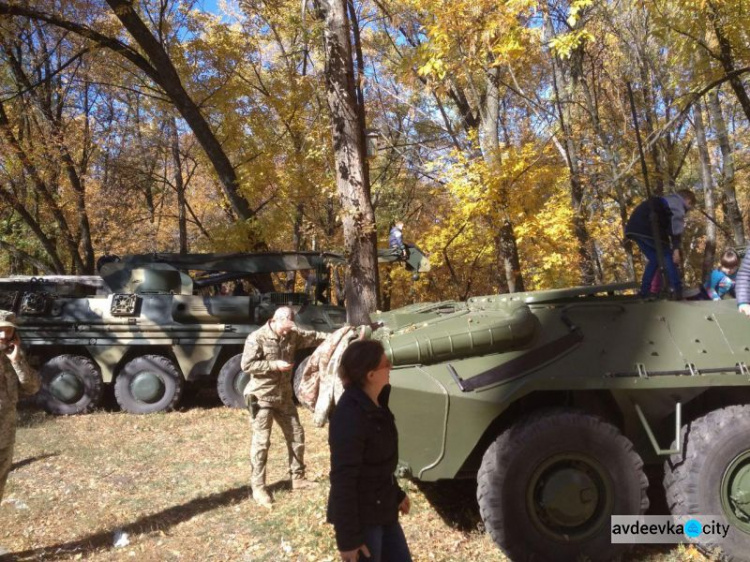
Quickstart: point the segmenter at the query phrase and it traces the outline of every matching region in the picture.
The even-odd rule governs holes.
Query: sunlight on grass
[[[18,467],[12,472],[0,512],[0,545],[15,554],[3,560],[211,560],[254,562],[282,560],[320,562],[338,560],[331,527],[325,523],[328,465],[327,428],[315,429],[307,412],[300,412],[306,430],[308,475],[320,483],[319,488],[293,493],[286,478],[286,451],[280,431],[274,427],[268,470],[269,483],[276,502],[272,512],[257,509],[249,494],[249,424],[246,412],[216,407],[147,416],[99,412],[87,416],[53,417],[34,411],[22,411],[15,458]],[[402,482],[412,499],[412,513],[401,520],[416,561],[501,561],[506,560],[483,531],[471,483],[439,485]],[[636,549],[628,559],[660,562],[708,560],[693,548]],[[120,549],[112,546],[117,529],[127,533],[128,544]]]

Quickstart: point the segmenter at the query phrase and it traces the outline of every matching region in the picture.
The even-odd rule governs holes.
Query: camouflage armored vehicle
[[[38,397],[43,408],[54,414],[75,414],[89,411],[100,403],[104,384],[114,383],[114,396],[122,409],[134,413],[149,413],[174,409],[178,404],[187,383],[215,383],[220,398],[227,406],[240,407],[247,378],[239,366],[245,338],[272,316],[275,309],[285,304],[296,309],[299,324],[321,331],[333,331],[347,320],[344,308],[330,304],[329,267],[345,263],[341,254],[308,252],[254,254],[143,254],[108,260],[100,266],[100,277],[0,278],[0,308],[17,312],[19,331],[32,364],[38,367],[44,383]],[[274,279],[277,273],[311,271],[315,280],[309,292],[295,292],[289,279]],[[428,262],[416,248],[408,257],[417,265],[415,271],[428,269]],[[399,261],[386,249],[381,257],[382,261]]]
[[[400,474],[424,481],[477,477],[479,508],[487,531],[511,560],[608,560],[622,547],[611,543],[610,515],[642,515],[648,507],[647,488],[663,485],[672,514],[718,516],[732,525],[727,538],[719,541],[698,537],[705,549],[720,548],[725,559],[750,561],[750,320],[737,312],[736,301],[648,302],[624,293],[627,284],[479,297],[464,303],[450,302],[416,305],[380,315],[385,326],[372,335],[382,341],[393,366],[391,404],[399,428]],[[664,464],[664,482],[648,482],[643,463]]]

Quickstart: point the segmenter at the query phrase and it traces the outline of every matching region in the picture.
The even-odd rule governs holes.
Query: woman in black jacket
[[[394,476],[398,458],[398,437],[393,415],[388,408],[390,363],[380,343],[371,340],[353,342],[343,354],[339,373],[345,389],[331,417],[329,440],[331,453],[330,492],[327,518],[334,526],[338,548],[343,562],[357,562],[361,552],[366,560],[381,562],[411,562],[411,557],[403,531],[398,521],[398,513],[408,514],[410,507],[409,499],[399,487]]]

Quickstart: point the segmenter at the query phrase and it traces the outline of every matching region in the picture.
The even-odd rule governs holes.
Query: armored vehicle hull
[[[346,323],[345,308],[331,304],[331,268],[346,263],[340,254],[313,252],[271,252],[259,254],[147,254],[102,259],[99,276],[64,276],[0,279],[0,308],[15,311],[23,344],[32,363],[39,368],[43,383],[38,400],[47,411],[60,415],[89,412],[101,402],[104,385],[112,384],[119,407],[133,413],[150,413],[176,408],[187,385],[207,382],[215,387],[224,405],[243,408],[242,392],[248,379],[239,366],[245,338],[268,320],[279,306],[290,306],[297,311],[296,321],[302,326],[319,331],[332,331]],[[384,249],[379,256],[380,262],[401,262],[414,273],[429,271],[429,262],[417,248],[411,247],[405,256]],[[305,291],[294,292],[292,272],[308,272]],[[299,360],[312,350],[302,350]]]
[[[479,506],[486,529],[511,560],[607,560],[619,554],[621,546],[611,542],[610,521],[611,515],[641,515],[649,506],[644,463],[664,465],[664,482],[651,482],[650,486],[663,486],[673,515],[718,516],[732,527],[726,538],[703,535],[697,541],[707,550],[719,549],[727,560],[750,560],[750,356],[750,319],[738,314],[735,301],[696,302],[646,301],[622,293],[623,285],[471,298],[467,303],[450,302],[416,306],[380,315],[385,327],[373,335],[382,341],[393,363],[391,405],[399,428],[400,474],[425,481],[477,477]]]
[[[261,254],[156,255],[128,256],[103,264],[100,276],[2,279],[0,285],[0,308],[16,311],[20,334],[30,361],[39,368],[43,383],[38,400],[47,411],[57,414],[85,413],[99,405],[105,384],[113,384],[115,397],[122,409],[136,414],[171,410],[177,406],[187,385],[208,382],[215,385],[222,401],[229,406],[242,407],[242,391],[248,380],[238,365],[246,337],[266,321],[280,305],[294,307],[299,324],[322,331],[332,331],[344,323],[347,315],[342,307],[314,301],[305,293],[280,292],[221,294],[217,286],[230,280],[238,284],[246,279],[281,271],[317,270],[324,264],[328,254],[308,253]]]

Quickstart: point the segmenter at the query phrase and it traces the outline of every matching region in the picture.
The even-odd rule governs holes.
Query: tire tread
[[[567,427],[588,428],[598,432],[616,444],[633,471],[638,473],[640,492],[640,512],[644,513],[648,509],[649,502],[647,494],[648,480],[643,470],[643,462],[630,441],[614,426],[600,418],[589,414],[573,410],[556,408],[534,412],[521,419],[508,429],[499,435],[485,452],[477,478],[477,497],[480,508],[480,513],[486,529],[496,544],[513,560],[529,559],[528,546],[523,537],[516,536],[510,531],[505,518],[514,514],[504,513],[501,494],[493,487],[493,475],[507,473],[515,457],[515,451],[520,449],[521,445],[531,439],[557,429],[563,424]]]
[[[126,364],[115,383],[115,397],[117,402],[123,410],[127,411],[134,414],[153,413],[157,411],[165,412],[172,411],[177,407],[180,401],[184,387],[184,381],[174,362],[170,359],[161,355],[143,355],[133,359]],[[130,404],[130,402],[135,402],[130,394],[126,392],[127,385],[118,384],[121,376],[127,376],[126,372],[130,366],[136,362],[141,361],[149,361],[159,366],[163,373],[169,376],[175,381],[175,390],[168,404],[157,410],[147,412],[139,411]]]

